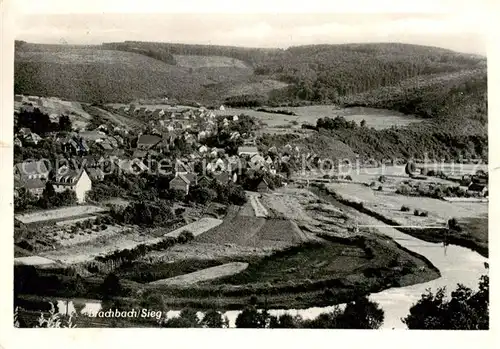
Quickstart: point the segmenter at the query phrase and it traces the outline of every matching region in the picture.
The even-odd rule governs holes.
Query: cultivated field
[[[57,243],[64,247],[86,243],[99,239],[108,238],[115,235],[123,232],[124,227],[116,225],[108,225],[105,229],[98,231],[94,231],[91,229],[86,229],[79,232],[75,234],[70,231],[66,230],[59,230],[54,232],[53,235],[54,238]]]
[[[171,278],[159,280],[150,283],[150,285],[179,286],[184,286],[200,282],[207,281],[219,278],[236,274],[244,270],[248,267],[248,263],[234,262],[200,270],[195,272],[182,275]]]
[[[30,265],[39,267],[42,266],[50,266],[55,265],[58,263],[56,261],[46,258],[38,256],[26,256],[28,257],[24,257],[14,258],[14,265]]]
[[[254,211],[254,216],[259,217],[266,217],[268,216],[268,212],[266,208],[261,203],[259,198],[260,194],[257,193],[247,192],[247,196]]]
[[[73,217],[85,215],[89,215],[108,211],[108,209],[103,207],[96,206],[90,205],[85,205],[83,206],[75,206],[49,210],[42,211],[38,211],[31,213],[19,214],[14,216],[14,218],[25,224],[32,223],[47,221],[52,220],[60,220],[69,219]]]
[[[164,236],[172,237],[176,237],[180,235],[184,231],[191,232],[195,237],[209,230],[218,226],[224,222],[218,219],[208,217],[204,217],[192,223],[186,225],[180,228],[166,234]]]
[[[263,112],[250,109],[245,109],[227,108],[223,111],[217,111],[217,115],[224,115],[245,114],[253,116],[261,120],[270,127],[284,126],[285,125],[291,126],[293,121],[299,124],[308,123],[315,125],[317,119],[321,117],[329,117],[342,116],[349,121],[354,121],[359,124],[364,119],[368,127],[372,127],[376,129],[384,129],[393,126],[406,126],[415,122],[421,122],[422,120],[415,117],[402,114],[398,112],[388,110],[356,107],[354,108],[346,108],[340,109],[333,105],[312,105],[314,106],[296,107],[288,107],[274,108],[275,110],[284,109],[294,112],[297,116]]]
[[[267,79],[260,82],[250,82],[248,83],[235,85],[230,87],[227,92],[227,96],[251,95],[258,94],[266,94],[271,92],[271,91],[284,88],[288,86],[288,84],[280,81]]]
[[[92,117],[83,108],[81,103],[73,101],[67,101],[54,97],[39,97],[39,101],[35,102],[28,100],[27,96],[23,96],[23,102],[14,102],[14,110],[20,110],[23,103],[30,103],[41,110],[44,113],[51,115],[56,114],[58,118],[61,115],[65,115],[69,116],[74,128],[84,129]]]
[[[326,188],[334,191],[350,201],[359,202],[363,202],[364,206],[371,208],[401,223],[401,225],[422,225],[433,226],[446,223],[451,217],[460,218],[475,217],[487,214],[489,206],[485,203],[449,202],[432,198],[400,195],[392,192],[379,192],[360,184],[340,183],[329,183]],[[412,214],[414,209],[428,211],[428,217],[417,217]],[[410,207],[410,212],[402,212],[400,208],[404,205]]]
[[[229,57],[221,56],[210,56],[188,55],[174,55],[175,60],[177,65],[182,67],[191,68],[202,68],[209,67],[207,68],[216,67],[232,67],[246,69],[251,69],[246,63],[240,60]]]
[[[86,242],[85,244],[73,245],[58,249],[54,251],[49,251],[40,253],[41,256],[68,264],[72,264],[85,262],[93,260],[97,256],[108,254],[116,250],[131,249],[140,244],[154,244],[162,240],[162,238],[153,238],[137,231],[137,229],[131,229],[124,226],[121,231],[115,231],[112,236],[107,236],[104,238]]]

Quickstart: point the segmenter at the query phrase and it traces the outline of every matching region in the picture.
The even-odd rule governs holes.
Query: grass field
[[[172,286],[170,285],[185,286],[197,283],[211,280],[232,275],[239,273],[244,270],[248,267],[248,263],[236,262],[232,262],[234,263],[229,263],[218,266],[208,268],[166,279],[162,279],[149,283],[153,285],[157,285]]]
[[[61,220],[68,219],[72,217],[80,216],[89,214],[93,214],[108,211],[108,209],[103,207],[88,205],[78,206],[66,207],[58,209],[38,211],[31,213],[19,214],[14,216],[14,218],[25,224],[47,221],[52,220]]]
[[[219,56],[210,56],[188,55],[174,55],[175,60],[178,66],[190,68],[219,67],[232,67],[244,69],[252,69],[246,63],[240,60],[229,57]]]
[[[328,184],[327,187],[330,192],[335,194],[349,205],[354,206],[368,214],[395,226],[400,226],[399,230],[423,240],[433,242],[445,242],[469,248],[484,256],[488,256],[488,204],[473,202],[452,202],[424,197],[413,197],[375,191],[363,185],[345,184]],[[462,231],[448,231],[447,223],[450,218],[456,218]],[[427,217],[413,215],[413,209],[423,210],[429,212]],[[407,213],[400,210],[403,205],[408,206],[411,210]]]
[[[313,106],[269,108],[274,110],[285,109],[293,112],[297,115],[289,115],[270,113],[249,109],[226,108],[224,111],[215,111],[219,115],[224,115],[245,114],[253,116],[261,120],[270,127],[289,126],[293,128],[297,127],[294,123],[300,124],[307,123],[315,125],[317,120],[321,117],[329,117],[342,116],[349,121],[354,121],[358,124],[365,119],[367,127],[372,127],[376,129],[382,129],[389,128],[393,126],[406,126],[412,123],[423,121],[413,116],[405,115],[401,113],[393,111],[380,109],[356,107],[352,108],[340,108],[334,105],[311,105]]]
[[[195,237],[206,232],[207,231],[218,226],[224,222],[218,219],[208,217],[204,217],[192,223],[188,224],[169,233],[165,234],[165,236],[172,237],[176,237],[180,235],[184,231],[188,231],[192,233]]]

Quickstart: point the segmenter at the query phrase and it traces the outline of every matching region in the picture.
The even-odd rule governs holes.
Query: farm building
[[[75,192],[78,202],[81,203],[85,201],[86,194],[92,189],[92,183],[90,178],[87,173],[85,169],[77,170],[73,170],[66,167],[60,167],[57,172],[53,179],[52,183],[55,191],[57,192],[61,192],[69,189]]]
[[[224,111],[225,109],[224,105],[221,105],[219,108],[220,111]]]
[[[177,174],[169,183],[169,189],[172,190],[178,190],[183,191],[186,195],[189,193],[190,179],[186,178],[184,174]]]

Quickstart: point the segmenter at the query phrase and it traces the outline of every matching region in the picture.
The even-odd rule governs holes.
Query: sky
[[[468,9],[452,12],[417,12],[385,12],[357,13],[353,11],[341,13],[318,12],[318,8],[310,8],[316,12],[244,13],[225,13],[221,11],[205,13],[138,13],[132,10],[121,13],[82,11],[76,14],[59,13],[53,9],[35,10],[29,6],[25,12],[16,19],[16,39],[39,43],[98,44],[105,42],[132,40],[260,47],[277,47],[284,48],[296,45],[329,43],[333,44],[359,42],[400,42],[443,47],[462,52],[486,54],[485,34],[484,12]],[[149,10],[147,6],[142,9]]]

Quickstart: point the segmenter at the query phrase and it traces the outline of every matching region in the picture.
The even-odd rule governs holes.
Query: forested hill
[[[485,125],[487,118],[487,100],[486,57],[461,53],[434,47],[389,43],[297,46],[286,49],[273,49],[126,41],[93,46],[37,45],[16,41],[15,78],[15,93],[56,96],[90,102],[129,102],[136,99],[163,96],[173,96],[212,105],[223,103],[245,106],[326,103],[369,106],[393,109],[429,118],[474,120],[467,125],[475,129],[477,124]],[[269,89],[269,80],[279,89]]]
[[[293,97],[299,100],[321,101],[330,100],[334,101],[341,97],[363,92],[386,86],[398,85],[401,81],[420,76],[425,77],[434,74],[443,74],[484,67],[486,62],[486,58],[479,56],[459,53],[439,48],[404,44],[347,44],[343,45],[326,45],[291,47],[279,56],[256,68],[256,74],[272,75],[293,85],[288,92],[288,99]]]

